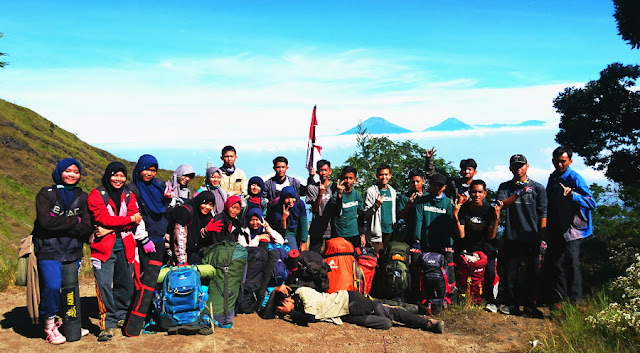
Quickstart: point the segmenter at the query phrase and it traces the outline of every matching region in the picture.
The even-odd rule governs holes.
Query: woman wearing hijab
[[[206,247],[224,241],[237,242],[242,233],[241,224],[239,217],[242,209],[240,197],[235,195],[229,197],[225,203],[223,212],[214,216],[206,226],[202,242],[202,247]]]
[[[167,184],[169,191],[169,193],[172,199],[169,205],[171,207],[176,207],[181,205],[192,198],[191,190],[188,188],[188,184],[195,176],[195,170],[189,164],[182,164],[174,172],[171,179]]]
[[[221,187],[221,172],[219,168],[215,167],[211,167],[207,169],[205,179],[205,184],[197,191],[200,193],[208,191],[213,193],[215,200],[214,202],[213,215],[221,214],[223,212],[225,203],[228,199],[228,195],[224,188]]]
[[[214,206],[214,195],[210,192],[202,192],[193,199],[192,203],[176,207],[169,217],[170,221],[169,230],[172,234],[170,249],[172,250],[172,262],[175,264],[196,264],[200,262],[199,252],[201,244],[201,240],[206,234],[205,228],[209,222],[214,218],[211,212]]]
[[[44,319],[44,328],[47,342],[54,344],[62,344],[67,340],[59,331],[60,322],[55,319],[60,309],[63,266],[80,266],[80,261],[83,255],[83,243],[87,241],[92,231],[90,216],[87,206],[87,194],[77,186],[81,176],[82,169],[81,165],[76,159],[66,158],[57,163],[52,175],[55,185],[41,189],[36,196],[36,211],[37,215],[32,232],[35,252],[38,262],[38,271],[40,275],[40,317]],[[81,336],[88,334],[89,330],[81,329]]]
[[[98,337],[98,341],[108,341],[115,335],[117,326],[122,326],[126,317],[134,289],[132,277],[137,239],[143,244],[143,249],[151,251],[153,247],[148,238],[141,215],[138,211],[136,198],[125,185],[127,171],[125,165],[120,162],[112,162],[107,166],[99,187],[91,191],[88,198],[88,205],[96,230],[91,241],[91,256],[96,282],[96,289],[100,312],[100,325],[101,331]]]
[[[278,232],[283,235],[286,240],[288,246],[292,249],[298,250],[298,244],[300,244],[300,251],[305,251],[308,234],[308,224],[305,205],[298,197],[293,186],[284,187],[279,197],[275,199],[270,203],[267,218],[272,227]]]
[[[155,177],[158,169],[158,161],[153,155],[145,154],[140,157],[134,168],[132,178],[134,180],[126,185],[135,195],[138,204],[139,212],[141,213],[150,242],[145,244],[138,244],[139,249],[140,267],[141,272],[144,272],[149,261],[153,260],[165,263],[164,259],[165,249],[164,243],[168,222],[166,215],[167,206],[171,199],[165,196],[167,192],[165,183]]]
[[[255,176],[250,178],[248,184],[248,191],[247,195],[244,200],[245,205],[247,210],[251,208],[259,208],[262,212],[262,213],[266,212],[267,206],[267,200],[261,196],[264,189],[264,182],[259,176]]]
[[[243,229],[243,233],[238,237],[238,243],[245,247],[255,247],[259,246],[261,241],[272,242],[272,243],[283,244],[284,240],[282,236],[278,232],[271,228],[267,222],[263,220],[263,212],[258,208],[254,207],[252,208],[248,208],[244,218],[246,227]]]

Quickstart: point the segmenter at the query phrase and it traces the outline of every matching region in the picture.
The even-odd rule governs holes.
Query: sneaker
[[[200,335],[211,335],[213,332],[212,328],[208,326],[204,326],[200,327],[197,333]]]
[[[519,309],[517,306],[513,305],[508,305],[510,306],[501,306],[496,310],[502,314],[507,315],[515,315],[519,313]]]
[[[59,327],[61,326],[61,322],[55,317],[47,318],[45,322],[45,327],[44,331],[46,335],[46,342],[57,345],[62,344],[66,342],[66,337],[62,335],[59,331]]]
[[[97,340],[100,342],[104,342],[109,341],[114,337],[115,333],[115,328],[107,328],[103,330],[102,330],[99,335]]]
[[[441,334],[443,332],[444,322],[440,320],[428,320],[426,326],[422,329],[433,333],[437,333]]]
[[[524,310],[524,314],[526,317],[539,319],[543,319],[544,317],[544,315],[538,308],[534,307],[525,307]]]
[[[497,313],[498,309],[496,305],[497,304],[489,303],[484,307],[485,312],[486,311],[492,313]]]
[[[88,329],[82,328],[81,329],[81,337],[85,337],[85,336],[89,335],[90,331]]]
[[[232,328],[233,324],[232,322],[224,324],[219,322],[215,320],[213,320],[213,325],[216,327],[229,329]]]

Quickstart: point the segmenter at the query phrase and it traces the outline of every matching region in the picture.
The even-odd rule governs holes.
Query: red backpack
[[[368,295],[371,290],[373,280],[378,262],[378,258],[374,248],[356,248],[356,256],[358,267],[359,267],[363,277],[362,284],[360,290],[361,294]]]
[[[464,252],[460,255],[460,283],[463,291],[471,303],[480,304],[482,301],[485,288],[484,281],[485,269],[487,265],[487,256],[481,251],[477,251],[472,253]]]

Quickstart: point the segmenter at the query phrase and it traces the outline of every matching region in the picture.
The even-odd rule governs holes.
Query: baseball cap
[[[434,174],[429,180],[430,183],[440,183],[444,185],[446,184],[446,178],[444,175],[440,174]]]
[[[513,166],[515,164],[526,164],[528,163],[526,158],[524,155],[520,154],[516,154],[511,157],[509,162],[510,166]]]

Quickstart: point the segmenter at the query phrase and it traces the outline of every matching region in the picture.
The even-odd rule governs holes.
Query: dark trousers
[[[92,259],[95,279],[96,279],[96,288],[98,303],[100,314],[100,329],[115,328],[119,320],[125,320],[134,291],[133,276],[133,264],[128,263],[124,250],[113,251],[107,262],[103,262],[97,259]]]
[[[355,236],[349,237],[344,237],[344,239],[350,242],[354,247],[354,249],[357,248],[361,247],[361,236],[359,235]]]
[[[324,243],[325,238],[324,240],[322,237],[311,237],[309,243],[309,250],[312,251],[316,252],[320,254]]]
[[[504,291],[500,294],[502,303],[506,305],[521,305],[529,307],[535,306],[535,300],[537,292],[537,284],[540,273],[540,265],[539,256],[540,246],[536,243],[526,243],[504,239],[501,257],[503,262],[504,278]],[[523,261],[525,265],[525,277],[523,282],[519,275],[520,265]]]
[[[486,303],[497,304],[497,300],[496,293],[494,293],[494,283],[496,278],[497,264],[497,251],[486,251],[485,254],[487,257],[487,264],[485,269],[484,282],[484,296]]]
[[[343,317],[344,321],[364,327],[376,329],[388,329],[392,326],[394,321],[401,323],[408,327],[415,328],[425,328],[429,320],[423,317],[411,313],[405,310],[384,305],[381,303],[370,299],[358,292],[354,291],[349,291],[349,314]]]
[[[561,234],[551,234],[548,240],[548,246],[545,258],[545,266],[548,277],[550,281],[549,302],[554,303],[570,299],[579,302],[583,299],[581,268],[580,259],[579,260],[581,239],[566,242]]]

